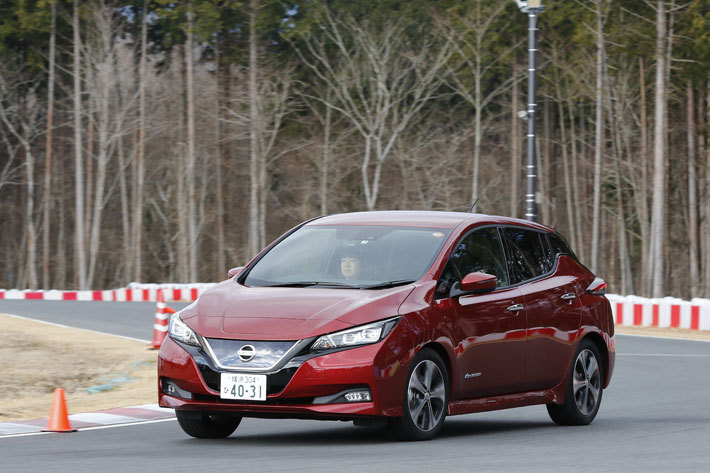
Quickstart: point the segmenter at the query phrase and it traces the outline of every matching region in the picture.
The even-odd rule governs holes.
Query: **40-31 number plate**
[[[221,373],[221,382],[220,397],[223,399],[247,400],[254,401],[266,401],[266,386],[267,376],[258,374],[243,374]]]

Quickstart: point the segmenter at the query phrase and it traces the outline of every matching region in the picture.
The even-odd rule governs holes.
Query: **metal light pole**
[[[540,0],[516,0],[517,5],[523,13],[527,14],[529,19],[528,36],[528,55],[529,59],[528,78],[528,98],[527,111],[525,115],[528,123],[527,138],[526,183],[526,190],[525,199],[526,205],[525,218],[537,223],[536,181],[537,175],[536,142],[536,96],[537,80],[536,76],[537,56],[537,22],[539,14],[545,9]]]

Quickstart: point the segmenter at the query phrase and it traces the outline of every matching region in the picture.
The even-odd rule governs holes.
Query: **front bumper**
[[[219,397],[220,373],[225,371],[218,368],[201,348],[182,345],[167,336],[160,350],[158,360],[159,406],[193,410],[226,411],[238,413],[243,416],[262,417],[323,418],[348,420],[368,416],[383,416],[401,415],[405,370],[385,341],[374,344],[320,355],[305,354],[295,356],[291,362],[276,372],[267,373],[267,400],[262,402],[226,400]],[[369,402],[340,402],[328,404],[314,403],[315,398],[332,395],[351,389],[368,387],[373,399]],[[169,394],[165,388],[168,382],[180,388]],[[394,365],[401,369],[391,369]]]

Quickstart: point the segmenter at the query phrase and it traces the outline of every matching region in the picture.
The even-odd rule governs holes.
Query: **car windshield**
[[[450,229],[385,226],[357,226],[351,225],[335,226],[313,225],[300,228],[275,246],[251,268],[243,284],[250,286],[274,286],[376,289],[396,286],[413,282],[422,277],[433,261],[450,233]]]

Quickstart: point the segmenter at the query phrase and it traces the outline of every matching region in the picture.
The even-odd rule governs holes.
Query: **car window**
[[[428,269],[443,246],[449,234],[450,229],[387,226],[381,225],[306,225],[291,234],[277,244],[251,267],[243,282],[249,286],[281,286],[294,285],[306,287],[335,287],[364,288],[390,283],[412,282],[418,280]]]
[[[543,233],[535,231],[518,228],[507,227],[502,229],[506,242],[507,258],[511,281],[514,284],[540,276],[551,271],[554,261],[552,254]]]
[[[509,284],[504,254],[500,237],[496,228],[490,227],[474,231],[466,236],[455,248],[440,278],[437,292],[437,296],[447,296],[454,284],[459,283],[464,276],[473,272],[482,272],[497,276],[497,287],[505,286]]]
[[[570,256],[576,260],[578,259],[574,252],[573,252],[565,238],[560,234],[556,232],[552,234],[548,234],[548,237],[552,252],[553,258],[560,254],[565,254]]]

